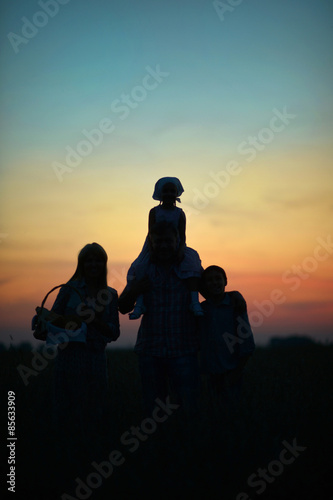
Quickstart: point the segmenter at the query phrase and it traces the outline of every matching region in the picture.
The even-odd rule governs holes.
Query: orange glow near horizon
[[[78,252],[88,242],[100,243],[109,255],[109,284],[121,292],[128,267],[141,251],[147,232],[149,210],[157,203],[151,198],[156,181],[163,176],[178,176],[184,188],[180,203],[187,217],[186,242],[200,254],[204,268],[215,263],[225,268],[229,277],[229,289],[240,289],[252,310],[256,301],[268,300],[273,290],[280,289],[287,299],[258,328],[265,334],[296,332],[332,336],[332,318],[327,305],[332,296],[333,246],[330,242],[332,234],[332,123],[331,6],[315,9],[310,1],[288,2],[288,17],[283,3],[274,2],[274,17],[270,2],[249,2],[227,13],[222,24],[212,2],[194,2],[190,11],[185,3],[166,2],[162,9],[152,2],[148,11],[137,1],[129,8],[126,2],[86,2],[82,10],[77,2],[67,2],[66,8],[26,43],[9,41],[8,33],[21,33],[23,16],[32,20],[37,10],[31,1],[5,2],[1,26],[5,42],[1,54],[2,71],[1,200],[3,215],[0,230],[0,256],[3,272],[0,280],[1,340],[20,331],[20,338],[30,338],[31,332],[25,330],[35,307],[51,287],[69,279],[75,270]],[[129,323],[123,318],[124,332],[136,330],[138,322]],[[98,30],[91,20],[99,18]],[[325,241],[318,254],[318,241]]]

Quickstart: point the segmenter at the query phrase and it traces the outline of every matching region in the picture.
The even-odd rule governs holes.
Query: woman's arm
[[[107,289],[111,292],[110,299],[110,303],[105,307],[108,307],[107,311],[107,315],[106,322],[96,317],[93,321],[93,323],[101,334],[105,337],[108,342],[117,340],[120,334],[119,318],[118,305],[118,295],[115,289],[111,289],[113,290]]]
[[[52,312],[56,313],[57,317],[52,320],[52,324],[61,328],[65,328],[70,330],[74,330],[80,327],[83,321],[81,317],[75,314],[65,314],[68,301],[72,292],[71,288],[63,286],[60,290],[53,305],[51,309]]]
[[[56,298],[51,310],[59,315],[64,315],[65,313],[66,306],[68,302],[71,293],[71,289],[68,287],[65,286],[61,287]]]

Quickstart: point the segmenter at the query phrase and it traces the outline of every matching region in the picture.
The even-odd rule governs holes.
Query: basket
[[[67,283],[65,284],[61,284],[52,288],[45,296],[42,302],[40,307],[36,307],[36,314],[32,320],[32,325],[33,335],[35,339],[39,340],[46,341],[48,333],[48,323],[51,323],[60,316],[58,314],[50,310],[45,307],[45,303],[50,294],[55,290],[62,287],[68,287],[75,291],[79,296],[81,300],[83,300],[82,296],[78,290],[73,286]]]

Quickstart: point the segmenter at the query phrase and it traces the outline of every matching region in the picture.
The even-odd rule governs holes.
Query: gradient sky
[[[229,279],[228,290],[237,289],[245,296],[257,342],[267,341],[271,335],[306,334],[321,340],[332,339],[333,210],[332,191],[332,45],[332,4],[327,0],[246,0],[224,9],[215,2],[201,0],[141,1],[73,0],[58,2],[14,0],[1,7],[1,203],[0,250],[2,265],[0,296],[2,324],[0,342],[32,341],[30,321],[36,307],[50,288],[69,279],[75,268],[78,251],[88,242],[98,241],[109,254],[109,284],[122,292],[127,269],[141,249],[146,234],[149,209],[157,203],[151,198],[157,178],[169,175],[179,177],[185,189],[181,205],[187,216],[187,243],[199,252],[204,267],[215,263],[225,268]],[[134,345],[138,323],[121,316],[122,335],[117,345]]]

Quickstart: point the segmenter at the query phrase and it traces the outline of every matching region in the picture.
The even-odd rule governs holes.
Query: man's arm
[[[137,296],[133,290],[133,287],[129,287],[128,284],[120,295],[118,300],[118,304],[119,310],[121,314],[125,314],[128,313],[133,310]]]
[[[146,291],[150,288],[150,281],[148,277],[145,277],[140,280],[131,282],[131,285],[127,285],[123,291],[120,295],[118,300],[118,304],[119,310],[121,314],[125,314],[130,312],[133,310],[136,300],[138,296]]]

